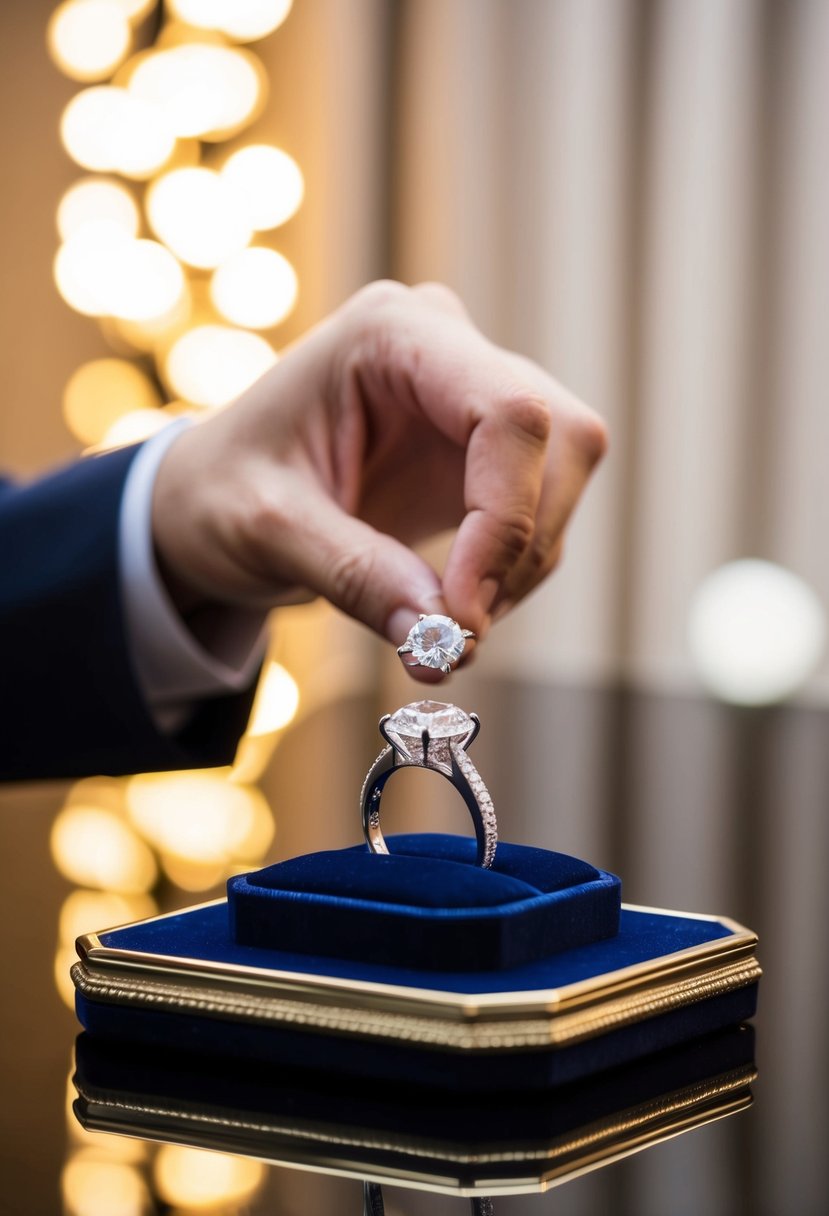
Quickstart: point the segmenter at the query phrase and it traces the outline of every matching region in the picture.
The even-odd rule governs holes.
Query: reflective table
[[[617,689],[601,693],[570,689],[551,691],[544,713],[551,728],[549,784],[562,783],[589,752],[599,775],[595,805],[585,805],[594,838],[581,848],[597,863],[622,873],[629,899],[733,916],[759,932],[763,974],[753,1050],[705,1076],[666,1077],[672,1102],[662,1103],[642,1070],[638,1091],[613,1110],[583,1092],[569,1092],[561,1110],[586,1106],[583,1133],[550,1120],[549,1105],[534,1129],[510,1110],[498,1153],[498,1111],[444,1110],[418,1127],[405,1108],[396,1125],[365,1087],[349,1095],[321,1093],[312,1120],[301,1103],[265,1110],[233,1144],[197,1134],[160,1104],[132,1102],[131,1124],[107,1131],[106,1077],[98,1072],[74,1113],[77,1025],[65,999],[66,954],[59,923],[73,889],[56,864],[49,832],[69,793],[62,785],[6,787],[0,794],[4,999],[0,1008],[3,1102],[0,1117],[0,1212],[23,1216],[65,1212],[85,1216],[201,1211],[235,1215],[381,1212],[394,1216],[492,1211],[500,1216],[594,1213],[808,1216],[826,1211],[829,1198],[826,1007],[829,955],[824,940],[829,900],[823,876],[829,841],[829,714],[795,707],[747,715],[688,698],[659,698]],[[354,706],[329,710],[285,739],[263,783],[278,823],[273,859],[318,846],[319,817],[299,825],[280,810],[295,804],[294,789],[318,781],[307,761]],[[578,851],[576,818],[562,809],[534,831],[517,812],[508,834]],[[190,894],[167,881],[154,892],[161,907],[185,906],[219,889]],[[222,1103],[219,1086],[200,1096],[205,1127]],[[170,1078],[157,1060],[158,1076],[143,1075],[144,1099]],[[509,689],[499,689],[498,702],[507,724],[515,710]],[[500,807],[505,798],[496,765],[492,790]],[[567,789],[553,789],[556,806],[566,804]],[[454,1145],[437,1170],[437,1148]]]

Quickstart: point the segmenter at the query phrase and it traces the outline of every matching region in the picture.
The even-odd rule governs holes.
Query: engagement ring
[[[409,666],[421,666],[440,670],[445,674],[449,673],[464,651],[467,639],[474,638],[475,634],[467,629],[462,629],[451,617],[435,614],[427,615],[421,614],[417,622],[410,631],[404,644],[396,651],[401,657],[410,654],[414,657]]]
[[[385,783],[398,768],[421,767],[435,771],[451,781],[462,797],[473,819],[477,840],[477,864],[485,868],[492,866],[497,844],[497,825],[492,799],[466,751],[481,728],[477,715],[466,713],[454,705],[427,700],[406,705],[392,715],[386,715],[380,720],[379,730],[388,745],[373,764],[364,782],[361,797],[361,812],[364,834],[370,850],[375,853],[389,854],[380,826],[380,804]]]

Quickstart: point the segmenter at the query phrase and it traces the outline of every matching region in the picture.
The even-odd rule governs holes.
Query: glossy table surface
[[[568,730],[585,730],[600,715],[624,733],[625,747],[605,728],[603,761],[622,825],[609,830],[597,863],[620,870],[634,902],[664,903],[674,887],[677,907],[728,914],[759,932],[763,976],[756,1028],[757,1078],[752,1106],[535,1194],[499,1195],[472,1208],[469,1198],[386,1182],[382,1195],[386,1216],[494,1212],[501,1216],[539,1216],[543,1213],[602,1213],[809,1216],[829,1208],[829,1120],[826,1018],[829,956],[824,935],[829,902],[823,878],[829,831],[829,714],[800,708],[744,716],[709,705],[617,694],[588,705],[587,694],[569,693]],[[50,828],[67,795],[67,786],[11,786],[0,792],[0,896],[4,918],[3,999],[0,1008],[3,1107],[0,1116],[0,1212],[24,1216],[56,1212],[87,1216],[202,1211],[229,1215],[379,1212],[379,1194],[365,1191],[361,1179],[232,1156],[189,1157],[145,1140],[83,1133],[69,1108],[69,1080],[77,1026],[54,975],[66,967],[66,954],[56,957],[59,917],[72,886],[56,870],[50,848]],[[658,882],[648,876],[654,864],[654,804],[700,807],[688,847],[664,845]],[[271,768],[266,791],[273,802],[316,741],[298,731]],[[284,856],[315,845],[287,829],[269,856]],[[159,896],[162,907],[185,906],[214,892],[190,895],[167,884]],[[715,856],[710,833],[728,816],[728,866]],[[708,855],[719,878],[697,868]],[[705,762],[715,739],[719,769]],[[676,835],[690,832],[686,820],[676,819]],[[305,727],[306,733],[332,729],[324,722]],[[702,893],[692,908],[688,895],[698,885]],[[523,824],[514,824],[514,837],[530,835]]]

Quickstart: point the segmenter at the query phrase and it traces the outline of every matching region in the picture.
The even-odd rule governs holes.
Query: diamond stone
[[[466,640],[459,625],[448,616],[433,614],[425,616],[414,625],[408,635],[406,643],[418,663],[423,666],[439,669],[458,660],[464,649]]]
[[[421,740],[424,731],[428,732],[430,739],[445,739],[463,737],[473,729],[474,724],[470,716],[456,706],[431,700],[425,700],[409,704],[396,711],[387,722],[387,728],[403,738],[410,740]]]

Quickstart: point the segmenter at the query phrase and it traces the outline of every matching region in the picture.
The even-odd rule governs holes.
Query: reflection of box
[[[755,958],[756,935],[725,919],[623,906],[618,934],[501,971],[420,970],[238,944],[231,935],[226,900],[79,939],[80,962],[73,968],[79,1018],[91,1033],[149,1043],[313,1067],[346,1074],[462,1089],[542,1088],[591,1074],[746,1019],[754,1013],[760,970]]]
[[[272,1070],[219,1057],[132,1048],[81,1035],[76,1045],[75,1112],[86,1129],[132,1135],[252,1156],[282,1164],[460,1194],[505,1194],[540,1190],[748,1106],[754,1077],[752,1028],[733,1027],[609,1073],[550,1092],[453,1095],[398,1085],[355,1085],[347,1079],[283,1068]]]

